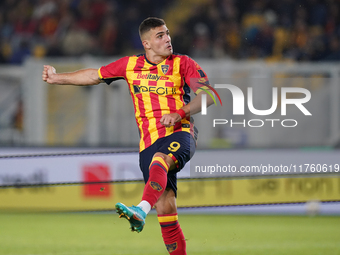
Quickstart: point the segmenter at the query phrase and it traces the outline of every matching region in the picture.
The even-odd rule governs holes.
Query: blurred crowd
[[[339,42],[340,30],[340,1],[336,0],[282,0],[278,1],[270,0],[217,0],[205,5],[196,6],[180,33],[180,38],[185,38],[180,45],[182,51],[187,52],[194,57],[203,57],[245,59],[261,59],[279,61],[285,60],[302,61],[335,61],[340,60],[340,46]]]
[[[182,21],[177,23],[171,34],[175,52],[186,54],[196,58],[251,59],[307,61],[335,61],[340,60],[340,2],[336,0],[207,0],[194,2],[189,15]],[[126,55],[143,51],[138,34],[138,26],[143,19],[149,16],[164,17],[169,9],[175,11],[174,6],[178,6],[178,11],[181,11],[181,0],[175,0],[161,1],[157,0],[2,0],[0,4],[0,63],[21,64],[26,56],[80,56],[86,54],[98,56]]]
[[[26,56],[31,55],[38,57],[47,56],[79,56],[85,54],[97,56],[121,55],[132,50],[142,50],[138,32],[138,26],[145,17],[158,15],[172,0],[167,1],[166,5],[157,0],[34,0],[1,0],[0,5],[0,63],[20,64]]]

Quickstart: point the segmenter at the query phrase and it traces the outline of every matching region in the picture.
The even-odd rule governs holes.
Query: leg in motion
[[[167,183],[167,173],[174,163],[172,159],[168,156],[162,153],[156,153],[152,159],[149,168],[149,178],[146,184],[143,192],[142,201],[137,206],[133,206],[129,207],[121,203],[116,203],[116,210],[118,214],[122,217],[126,218],[130,223],[132,231],[141,232],[145,224],[145,220],[146,216],[165,190]]]
[[[167,189],[162,195],[158,201],[155,206],[157,212],[159,224],[160,224],[163,240],[168,251],[170,255],[186,255],[186,241],[178,220],[177,210],[176,203],[176,199],[174,191],[171,189]]]

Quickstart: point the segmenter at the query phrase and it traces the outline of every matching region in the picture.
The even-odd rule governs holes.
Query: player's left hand
[[[161,124],[165,126],[166,127],[170,127],[176,125],[174,124],[181,121],[181,116],[177,113],[171,113],[169,114],[164,114],[160,120]]]

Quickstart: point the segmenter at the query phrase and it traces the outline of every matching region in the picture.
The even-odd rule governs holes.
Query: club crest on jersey
[[[161,69],[164,75],[166,75],[166,73],[167,73],[169,69],[169,65],[161,65]]]
[[[150,184],[150,185],[154,190],[161,191],[163,189],[160,184],[159,184],[156,182],[151,181]]]
[[[177,248],[177,242],[170,244],[166,244],[166,247],[169,253],[170,253],[176,250]]]

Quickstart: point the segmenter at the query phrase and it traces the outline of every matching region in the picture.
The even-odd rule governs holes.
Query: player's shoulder
[[[135,54],[129,57],[135,57],[139,58],[140,57],[145,57],[145,53],[141,53],[139,54]]]
[[[129,55],[131,56],[126,56],[121,58],[121,60],[126,61],[127,61],[134,58],[138,58],[141,56],[137,55]]]
[[[125,61],[135,58],[145,57],[145,54],[141,53],[142,54],[137,54],[125,56],[118,59],[118,60]]]
[[[174,57],[177,57],[185,60],[192,59],[187,55],[185,54],[175,53],[176,52],[172,53],[173,58]]]
[[[142,54],[127,55],[129,56],[122,57],[119,59],[118,60],[119,62],[124,63],[128,63],[129,61],[133,61],[137,59],[145,59],[145,53],[140,53]]]
[[[124,56],[117,59],[111,63],[112,65],[126,67],[126,66],[129,62],[130,61],[134,59],[135,58],[139,58],[142,54],[138,55],[136,55]]]
[[[182,67],[185,68],[189,68],[189,67],[193,68],[200,69],[200,67],[196,61],[189,56],[184,54],[173,53],[173,57],[176,58],[176,57],[180,58],[180,62]]]
[[[189,56],[185,54],[173,53],[172,55],[175,59],[176,57],[181,59],[181,63],[186,64],[192,64],[196,65],[197,64],[196,61]]]

